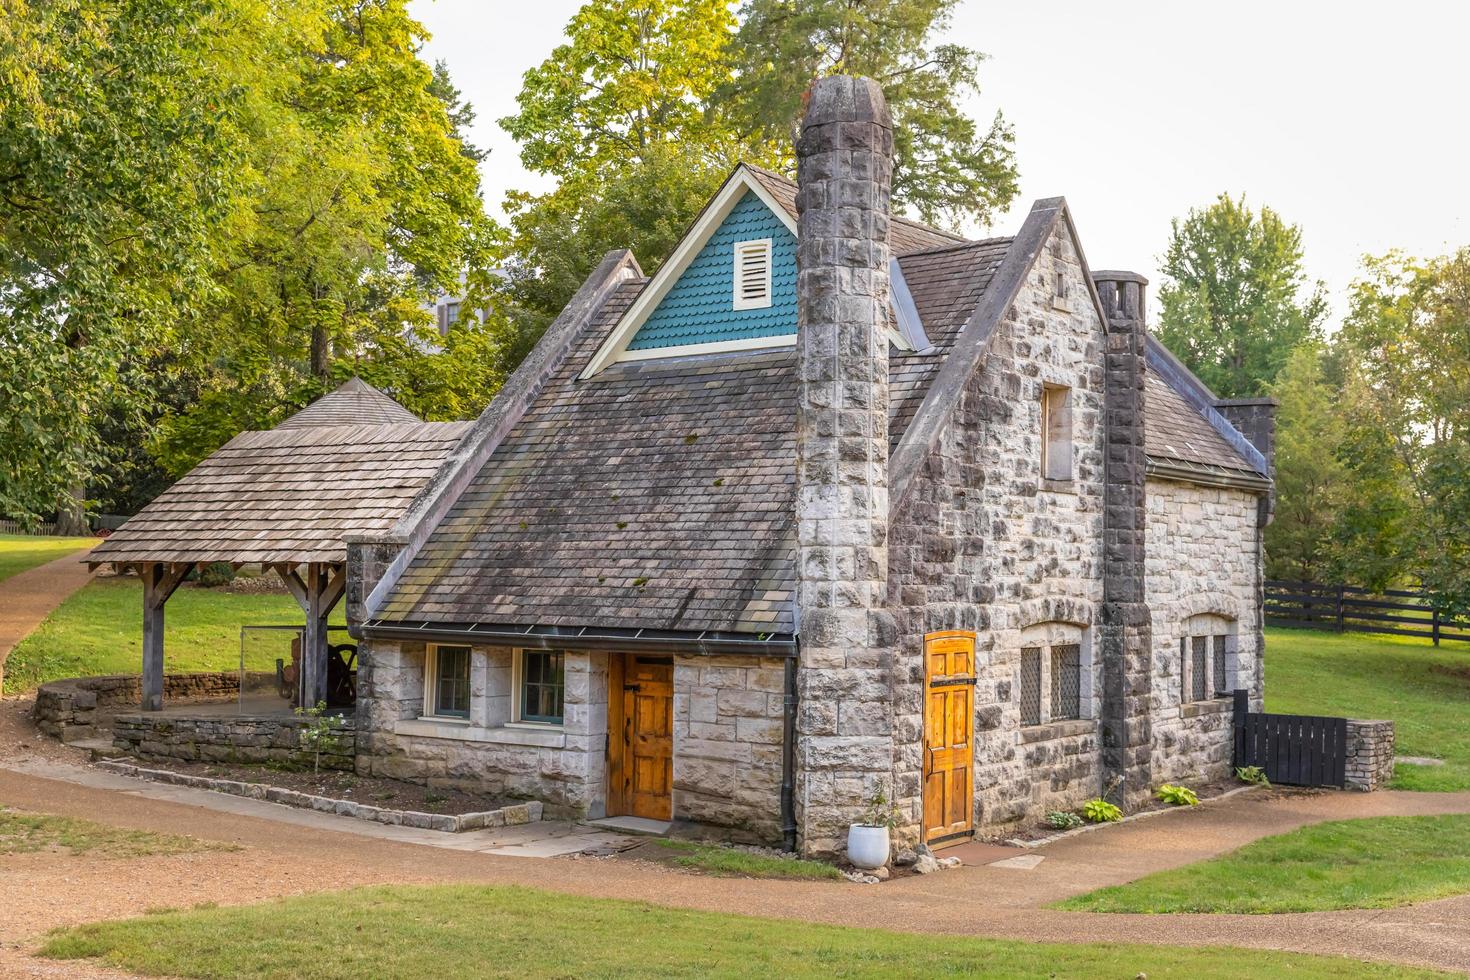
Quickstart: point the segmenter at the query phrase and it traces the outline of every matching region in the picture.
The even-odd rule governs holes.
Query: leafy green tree
[[[1222,194],[1213,205],[1175,220],[1163,263],[1164,282],[1160,290],[1161,312],[1157,333],[1161,341],[1222,398],[1261,396],[1299,345],[1317,338],[1328,308],[1322,283],[1308,284],[1302,265],[1301,231],[1267,206],[1253,212],[1244,202]]]
[[[1452,255],[1420,262],[1395,253],[1367,260],[1363,277],[1354,286],[1351,307],[1340,340],[1351,353],[1345,403],[1354,440],[1351,450],[1354,470],[1368,480],[1393,480],[1389,488],[1378,486],[1364,496],[1385,498],[1399,519],[1378,522],[1382,551],[1434,595],[1442,611],[1470,617],[1470,247]]]
[[[956,226],[967,221],[986,223],[1009,205],[1019,192],[1012,130],[998,111],[986,127],[960,110],[961,99],[979,91],[979,70],[985,55],[958,44],[935,44],[935,38],[947,27],[960,0],[745,0],[741,7],[741,26],[732,48],[737,77],[727,87],[738,123],[790,147],[803,110],[803,97],[815,78],[842,73],[869,77],[881,83],[894,118],[895,162],[893,180],[894,200],[930,222]]]
[[[212,241],[228,214],[239,158],[232,134],[241,94],[235,59],[252,55],[265,12],[246,8],[231,22],[203,0],[114,0],[107,2],[0,0],[0,512],[31,521],[56,509],[76,523],[81,488],[103,461],[96,420],[110,411],[135,412],[146,405],[150,387],[139,368],[164,347],[175,324],[197,312],[207,291]]]

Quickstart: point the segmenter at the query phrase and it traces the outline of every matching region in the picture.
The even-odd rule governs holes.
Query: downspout
[[[783,748],[780,804],[784,851],[795,852],[797,843],[794,799],[796,712],[798,701],[797,675],[798,657],[787,657],[784,664],[785,676],[785,690],[783,702]]]

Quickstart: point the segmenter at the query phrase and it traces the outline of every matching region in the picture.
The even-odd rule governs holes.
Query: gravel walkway
[[[1048,941],[1232,945],[1391,960],[1470,972],[1470,895],[1398,909],[1263,916],[1203,915],[1145,916],[1054,912],[1037,907],[1068,895],[1209,857],[1254,839],[1330,818],[1470,811],[1470,794],[1252,793],[1038,848],[1047,860],[1030,872],[981,865],[874,886],[704,878],[652,866],[602,859],[527,860],[396,841],[229,812],[214,794],[165,801],[0,768],[0,803],[31,810],[91,818],[117,826],[185,833],[241,844],[241,852],[107,862],[39,854],[0,865],[0,894],[28,895],[28,902],[0,903],[0,972],[57,967],[24,957],[40,933],[55,926],[209,902],[227,904],[376,883],[484,882],[515,883],[590,896],[633,898],[666,905],[861,926]]]

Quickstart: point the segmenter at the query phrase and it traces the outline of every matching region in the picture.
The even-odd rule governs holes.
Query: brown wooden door
[[[668,658],[643,657],[629,654],[624,657],[621,673],[620,717],[616,719],[622,731],[609,732],[614,744],[611,756],[609,811],[660,820],[672,819],[671,791],[672,777],[673,664]]]
[[[966,630],[927,634],[925,641],[924,839],[927,843],[973,832],[973,780],[974,668],[975,634]]]

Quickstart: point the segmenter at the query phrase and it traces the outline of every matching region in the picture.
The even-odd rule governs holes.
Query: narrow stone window
[[[1204,636],[1194,636],[1192,640],[1191,683],[1191,699],[1195,701],[1203,701],[1209,697],[1208,688],[1208,682],[1210,674],[1208,663],[1208,648],[1209,638]]]
[[[1227,637],[1223,634],[1218,634],[1213,637],[1213,666],[1214,694],[1219,695],[1228,693],[1227,664]]]
[[[562,651],[525,651],[521,653],[518,721],[562,725],[564,716],[565,665]]]
[[[426,714],[435,717],[468,719],[470,714],[470,647],[434,646],[429,651],[427,667],[426,702]]]
[[[1079,644],[1065,644],[1051,647],[1051,721],[1081,719],[1081,648]]]
[[[1071,481],[1073,477],[1072,421],[1071,388],[1057,386],[1045,386],[1042,392],[1042,475],[1045,480],[1061,482]]]
[[[767,308],[772,305],[772,240],[768,238],[735,243],[733,250],[733,309],[740,310]]]
[[[1020,701],[1021,725],[1026,726],[1040,725],[1041,721],[1041,682],[1042,650],[1038,647],[1028,647],[1021,650]]]

